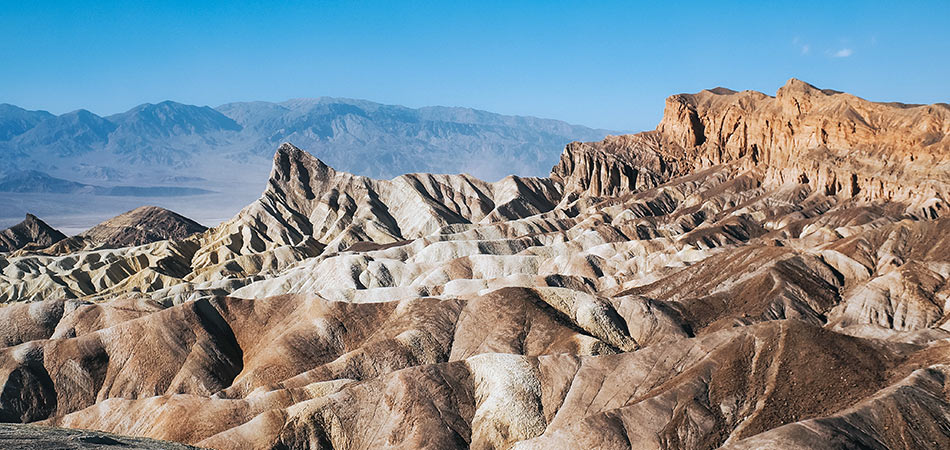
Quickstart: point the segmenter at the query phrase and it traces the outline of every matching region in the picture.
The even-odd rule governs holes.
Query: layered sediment
[[[4,420],[160,439],[211,448],[945,448],[950,446],[950,398],[946,384],[950,343],[950,220],[947,215],[950,114],[946,105],[880,104],[790,80],[775,96],[721,89],[671,96],[656,130],[568,146],[549,178],[508,178],[490,184],[465,175],[410,174],[382,181],[337,171],[289,143],[278,148],[268,185],[260,199],[217,228],[140,245],[69,252],[25,252],[0,258],[0,353],[0,415]]]

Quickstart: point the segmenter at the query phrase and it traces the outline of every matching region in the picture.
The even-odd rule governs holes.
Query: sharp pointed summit
[[[67,238],[64,234],[53,228],[32,214],[27,214],[24,221],[0,232],[0,252],[9,252],[30,246],[40,248],[49,246]]]

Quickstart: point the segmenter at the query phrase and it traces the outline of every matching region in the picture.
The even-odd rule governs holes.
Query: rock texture
[[[254,254],[283,247],[342,250],[360,242],[388,244],[430,234],[447,225],[512,220],[548,211],[554,207],[561,195],[559,186],[548,179],[508,177],[494,183],[487,183],[466,175],[406,174],[391,180],[376,180],[336,171],[311,155],[289,144],[283,144],[276,152],[268,187],[261,199],[243,210],[233,219],[217,227],[203,239],[202,245],[193,262],[199,270]]]
[[[128,450],[149,449],[160,449],[179,450],[194,449],[194,447],[171,442],[166,442],[143,438],[135,438],[107,433],[91,431],[83,431],[27,425],[0,424],[0,446],[10,449],[54,450],[107,449],[124,449]]]
[[[53,228],[32,214],[27,214],[24,221],[14,226],[0,232],[0,252],[9,252],[27,247],[41,248],[50,246],[66,238],[64,234]]]
[[[219,449],[258,448],[945,448],[950,446],[950,352],[950,220],[947,216],[948,107],[877,104],[792,80],[774,96],[720,89],[670,97],[661,125],[649,132],[569,145],[548,179],[510,177],[491,184],[463,175],[410,174],[384,181],[339,172],[289,143],[279,146],[265,193],[228,222],[190,237],[117,248],[9,255],[0,264],[0,387],[0,419],[166,440]]]
[[[721,88],[690,94],[675,95],[667,99],[663,118],[656,130],[631,136],[610,137],[598,144],[571,144],[552,174],[564,180],[570,191],[602,196],[654,186],[675,176],[722,164],[735,164],[760,170],[763,182],[773,185],[798,182],[808,185],[812,191],[845,198],[908,202],[920,208],[919,214],[937,215],[947,208],[945,202],[950,184],[950,104],[912,105],[870,102],[845,93],[820,89],[793,78],[772,97],[753,91],[737,92]]]
[[[154,206],[144,206],[127,212],[101,223],[80,234],[80,236],[97,245],[112,248],[135,246],[163,240],[179,240],[184,239],[194,234],[204,232],[207,228],[192,220],[166,209]]]

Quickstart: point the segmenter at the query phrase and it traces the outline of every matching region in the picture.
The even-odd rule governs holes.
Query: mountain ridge
[[[20,249],[29,246],[40,248],[48,247],[67,238],[65,235],[47,224],[32,214],[27,214],[25,220],[14,226],[0,231],[0,252],[8,252]]]
[[[236,154],[267,152],[281,141],[292,140],[327,139],[343,132],[347,137],[337,137],[336,145],[377,145],[412,145],[418,150],[426,149],[425,139],[437,139],[439,134],[459,132],[472,133],[464,128],[426,128],[425,123],[494,127],[505,135],[482,135],[480,139],[503,138],[515,143],[519,139],[527,139],[520,145],[545,145],[537,140],[564,139],[551,153],[564,144],[568,135],[577,136],[606,134],[608,130],[596,130],[560,121],[529,116],[508,116],[471,108],[436,106],[413,108],[348,98],[319,97],[292,99],[282,102],[231,102],[216,107],[187,105],[169,100],[157,103],[144,103],[121,113],[101,117],[83,109],[56,116],[40,111],[30,111],[11,105],[20,114],[42,115],[45,119],[18,128],[10,126],[5,139],[0,136],[0,145],[18,153],[29,153],[36,150],[49,151],[56,157],[72,157],[94,152],[114,153],[127,163],[161,163],[187,167],[190,152],[218,148]],[[346,131],[346,127],[366,127],[369,117],[389,123],[373,132],[398,133],[379,142]],[[431,171],[414,159],[415,170],[406,167],[387,170],[378,166],[368,175],[391,177],[404,173]],[[336,166],[358,173],[367,171],[348,161],[333,161]],[[544,130],[542,136],[510,134],[515,129]],[[243,149],[234,145],[235,138],[246,142]],[[474,144],[473,142],[460,142],[460,149]],[[437,142],[430,150],[442,147]]]
[[[44,172],[36,170],[22,170],[10,172],[5,176],[0,177],[0,192],[25,193],[33,193],[82,194],[106,196],[125,196],[136,197],[153,196],[157,197],[168,196],[173,197],[205,194],[213,192],[204,189],[173,186],[128,186],[118,185],[109,187],[86,184],[54,177]]]
[[[672,177],[739,160],[747,170],[764,170],[764,182],[778,184],[802,179],[816,190],[869,200],[907,200],[924,208],[946,209],[950,183],[950,105],[909,105],[871,102],[839,91],[820,89],[792,77],[773,97],[754,91],[702,91],[696,94],[678,94],[667,98],[663,118],[656,129],[634,135],[612,136],[598,143],[571,143],[552,174],[574,190],[597,196],[653,187]],[[604,191],[601,186],[611,186],[615,191]],[[830,159],[836,164],[823,164]]]
[[[175,187],[212,191],[199,199],[152,195],[142,201],[181,211],[211,224],[233,215],[257,197],[270,168],[273,150],[286,141],[293,141],[342,171],[387,180],[406,173],[469,173],[482,179],[497,180],[511,174],[545,177],[565,144],[575,139],[600,139],[610,132],[525,116],[506,116],[465,108],[436,107],[416,109],[361,100],[343,100],[326,97],[281,102],[236,102],[215,107],[186,105],[172,101],[139,105],[123,113],[102,117],[84,111],[49,117],[16,136],[0,140],[0,174],[24,170],[36,170],[52,177],[94,186]],[[113,205],[90,194],[46,198],[37,203],[25,193],[0,194],[0,203],[11,207],[0,209],[0,224],[14,224],[27,212],[38,214],[58,226],[84,228],[139,205],[127,202]],[[33,185],[6,191],[35,191]],[[4,129],[4,117],[0,113],[0,136]]]
[[[231,219],[200,234],[128,247],[86,250],[53,256],[30,253],[0,259],[0,329],[0,416],[13,421],[164,439],[218,449],[331,447],[490,448],[908,448],[950,448],[950,212],[947,207],[950,117],[942,107],[877,104],[791,80],[774,97],[752,91],[712,90],[670,96],[656,130],[567,145],[548,178],[508,177],[489,183],[467,175],[413,173],[383,180],[347,173],[288,142],[277,146],[263,193]]]

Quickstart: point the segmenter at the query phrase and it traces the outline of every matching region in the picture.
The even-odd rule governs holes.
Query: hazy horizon
[[[323,95],[310,97],[295,97],[278,100],[263,100],[259,99],[247,100],[238,99],[218,104],[195,104],[171,98],[150,102],[137,103],[120,110],[99,111],[84,107],[63,111],[54,111],[49,108],[37,107],[26,107],[22,105],[0,100],[0,104],[6,104],[32,111],[47,112],[57,116],[83,110],[88,111],[103,118],[128,112],[145,105],[154,105],[169,102],[190,106],[205,107],[216,109],[232,104],[253,103],[261,103],[280,104],[302,100],[319,100],[326,99],[347,100],[373,103],[385,106],[405,107],[411,109],[440,108],[454,108],[469,109],[506,116],[530,118],[546,120],[555,120],[565,122],[569,124],[607,131],[622,132],[626,133],[644,131],[646,130],[612,129],[592,126],[582,123],[575,123],[552,117],[546,117],[534,114],[508,114],[462,105],[437,104],[416,106],[408,106],[400,104],[390,104],[377,101],[373,99],[345,97],[330,95]]]
[[[425,105],[463,106],[504,114],[551,118],[597,128],[624,130],[650,130],[660,118],[662,101],[668,95],[722,86],[738,90],[752,89],[771,94],[789,78],[799,78],[820,87],[845,91],[872,101],[947,102],[950,88],[944,80],[950,61],[927,56],[950,54],[949,3],[933,2],[893,5],[859,2],[796,2],[792,4],[717,4],[685,1],[674,5],[630,4],[625,2],[567,3],[482,2],[475,4],[416,2],[409,4],[373,1],[270,4],[244,2],[82,3],[4,3],[0,8],[0,58],[7,63],[0,76],[0,101],[59,114],[81,108],[103,115],[170,98],[185,104],[216,105],[243,99],[269,101],[326,95],[418,107]]]

